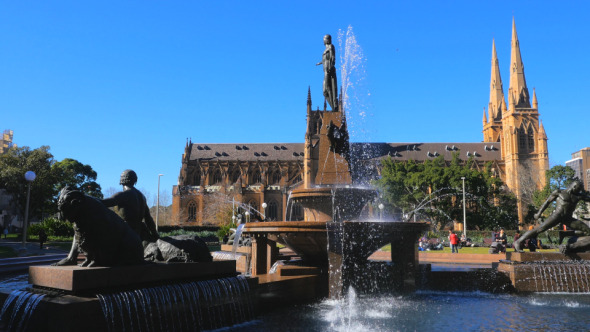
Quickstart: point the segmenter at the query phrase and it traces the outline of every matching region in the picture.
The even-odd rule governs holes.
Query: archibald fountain
[[[243,233],[252,235],[254,239],[252,253],[252,275],[266,275],[276,259],[276,243],[283,244],[300,256],[304,264],[318,267],[321,272],[329,275],[329,297],[340,298],[350,286],[359,290],[372,291],[387,289],[400,290],[404,288],[404,281],[412,282],[417,273],[417,239],[429,226],[423,223],[360,220],[361,213],[376,197],[375,189],[354,185],[353,180],[349,140],[344,103],[337,96],[334,62],[335,53],[330,34],[323,39],[327,49],[323,52],[323,60],[317,65],[324,64],[324,97],[333,110],[312,110],[311,94],[308,90],[307,115],[303,171],[303,184],[290,192],[290,201],[287,205],[287,215],[292,204],[299,204],[304,209],[304,221],[258,222],[244,225]],[[370,255],[389,242],[392,246],[391,251],[392,264],[375,267],[376,263],[367,260]],[[378,275],[385,276],[378,286],[367,282]]]

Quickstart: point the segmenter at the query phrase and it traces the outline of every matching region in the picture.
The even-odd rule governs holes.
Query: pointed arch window
[[[196,220],[197,210],[197,206],[196,202],[192,201],[188,204],[187,210],[188,214],[187,222],[195,222]]]
[[[193,185],[196,186],[200,186],[201,182],[201,174],[200,170],[198,170],[194,173],[193,178]]]
[[[231,178],[231,183],[236,183],[239,179],[240,175],[240,171],[239,169],[235,169],[232,173]]]
[[[292,209],[291,214],[291,218],[289,218],[293,221],[300,221],[304,219],[302,206],[298,203],[294,203]]]
[[[261,174],[259,170],[254,170],[251,174],[250,184],[254,184],[261,183]]]
[[[524,153],[527,152],[527,135],[524,129],[524,128],[521,127],[518,131],[518,139],[519,145],[518,143],[520,153]]]
[[[279,184],[281,180],[281,175],[279,170],[274,170],[271,174],[270,183],[274,185]]]
[[[527,131],[527,136],[528,150],[531,152],[535,151],[534,132],[531,126],[529,124],[529,127]]]
[[[214,185],[219,184],[222,182],[222,177],[221,170],[218,168],[214,170],[212,176],[210,183],[210,185]]]
[[[274,221],[278,220],[278,205],[276,201],[270,201],[268,205],[266,212],[265,210],[266,218],[267,220]]]

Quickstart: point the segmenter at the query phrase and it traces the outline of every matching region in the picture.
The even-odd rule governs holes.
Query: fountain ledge
[[[204,262],[196,263],[157,263],[134,266],[114,267],[89,267],[67,266],[30,266],[29,271],[29,282],[36,286],[45,287],[60,290],[70,294],[77,294],[99,289],[142,288],[140,287],[167,282],[193,280],[201,280],[225,277],[236,277],[236,261],[229,261]]]

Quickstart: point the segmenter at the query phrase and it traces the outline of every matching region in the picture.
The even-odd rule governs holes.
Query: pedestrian
[[[503,228],[501,228],[499,233],[497,234],[496,239],[498,249],[498,253],[505,252],[506,252],[507,238]]]
[[[513,243],[517,241],[520,237],[521,235],[519,230],[517,229],[515,233]],[[513,246],[514,248],[514,243]]]
[[[449,230],[449,239],[452,253],[458,253],[458,247],[459,239],[456,234]]]
[[[8,227],[5,227],[3,232],[4,236],[4,239],[7,239],[7,237],[9,230],[8,232]]]
[[[47,239],[47,235],[44,230],[45,229],[41,229],[39,232],[39,239],[40,249],[43,249],[43,244]]]

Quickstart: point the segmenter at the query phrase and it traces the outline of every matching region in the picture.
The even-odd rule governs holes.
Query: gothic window
[[[529,125],[527,136],[528,145],[528,149],[531,153],[532,152],[535,150],[534,137],[534,133],[533,129]]]
[[[294,203],[292,208],[291,217],[290,219],[293,221],[299,221],[303,220],[303,211],[302,206],[298,203]]]
[[[522,128],[518,130],[519,148],[519,152],[522,153],[527,152],[527,137],[526,133],[523,128]]]
[[[201,173],[200,171],[196,171],[193,177],[193,183],[195,186],[199,186],[201,183]]]
[[[275,185],[280,183],[281,177],[280,171],[278,170],[276,170],[271,173],[271,179],[270,183]]]
[[[261,183],[261,174],[259,170],[254,170],[251,174],[250,184],[254,184]]]
[[[237,169],[233,171],[231,177],[231,183],[236,183],[239,179],[240,175],[240,171]]]
[[[192,222],[196,221],[197,210],[197,206],[195,202],[193,201],[188,204],[187,212],[188,210],[188,216],[187,220],[188,222]]]
[[[278,220],[278,205],[276,201],[271,201],[268,205],[266,212],[266,219],[269,220],[275,221]]]
[[[248,206],[247,211],[249,213],[249,217],[244,220],[249,221],[253,221],[257,214],[256,212],[257,210],[258,204],[256,200],[252,200],[248,202]]]
[[[211,182],[210,180],[210,185],[220,184],[222,181],[222,177],[221,170],[219,169],[215,169],[212,175]]]

